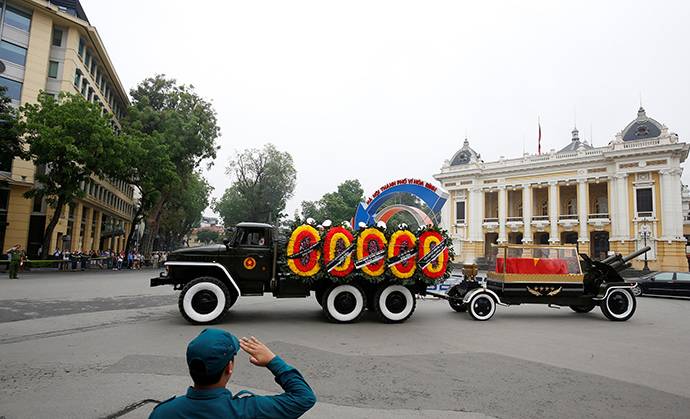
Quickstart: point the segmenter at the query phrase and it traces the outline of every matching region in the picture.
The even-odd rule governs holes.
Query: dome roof
[[[463,147],[454,154],[450,161],[450,166],[458,166],[467,164],[480,160],[480,155],[473,150],[469,145],[468,139],[466,138],[463,143]]]
[[[593,147],[586,142],[588,141],[580,141],[579,132],[575,126],[572,132],[572,136],[571,143],[565,147],[558,151],[558,153],[567,152],[577,151],[583,149],[592,149]]]
[[[639,107],[637,118],[627,125],[622,132],[623,141],[631,141],[640,139],[653,138],[660,136],[664,127],[655,120],[647,116],[643,107]]]

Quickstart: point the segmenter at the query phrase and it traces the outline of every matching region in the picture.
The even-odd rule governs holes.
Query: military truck
[[[307,224],[297,227],[287,242],[279,237],[277,229],[268,224],[244,222],[237,225],[223,244],[186,248],[171,252],[159,277],[150,279],[150,286],[172,285],[175,290],[181,290],[177,305],[183,317],[192,324],[206,324],[219,322],[240,297],[259,296],[269,293],[278,298],[306,298],[313,294],[328,320],[335,323],[347,323],[359,320],[366,309],[374,311],[382,322],[395,323],[406,321],[416,309],[416,294],[424,294],[427,285],[446,276],[449,251],[446,239],[430,227],[417,234],[402,230],[392,234],[390,244],[386,238],[384,228],[363,226],[358,232],[339,226],[319,230]],[[419,251],[416,247],[419,235]]]

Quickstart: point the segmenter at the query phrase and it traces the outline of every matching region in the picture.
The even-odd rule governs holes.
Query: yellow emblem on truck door
[[[247,257],[246,259],[245,257],[243,264],[246,270],[253,270],[256,266],[256,260],[252,257]]]

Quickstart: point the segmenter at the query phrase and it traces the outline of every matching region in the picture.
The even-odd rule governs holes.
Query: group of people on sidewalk
[[[166,261],[168,252],[157,251],[153,252],[150,259],[146,259],[137,249],[129,252],[122,251],[118,252],[111,249],[102,251],[90,250],[61,250],[56,248],[54,252],[45,260],[40,262],[55,262],[50,266],[57,267],[60,271],[83,270],[93,267],[116,270],[131,269],[137,270],[150,265],[156,270]],[[7,258],[9,279],[17,279],[18,273],[23,271],[27,262],[31,262],[20,244],[16,244],[5,252]]]

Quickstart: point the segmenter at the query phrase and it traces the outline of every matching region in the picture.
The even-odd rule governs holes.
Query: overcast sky
[[[648,115],[666,125],[684,141],[690,141],[690,2],[686,1],[422,1],[414,2],[392,1],[201,1],[81,0],[92,24],[97,28],[127,90],[146,77],[160,72],[196,87],[198,92],[214,102],[222,132],[216,165],[206,174],[218,198],[231,182],[225,172],[226,161],[236,150],[271,142],[293,156],[298,174],[297,188],[288,208],[290,215],[302,200],[315,200],[348,178],[359,178],[367,195],[386,182],[402,177],[431,178],[469,136],[471,146],[487,161],[537,151],[537,118],[541,118],[544,151],[566,146],[576,119],[581,137],[601,147],[635,117],[641,99]],[[690,173],[683,173],[683,183],[690,183]]]

